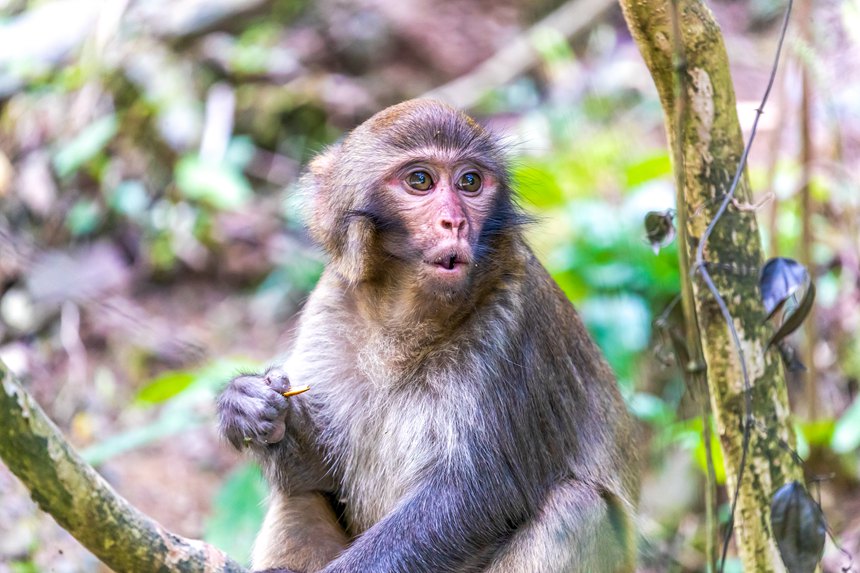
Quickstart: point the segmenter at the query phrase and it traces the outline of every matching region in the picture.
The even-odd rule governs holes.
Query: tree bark
[[[0,458],[29,490],[35,502],[97,557],[115,571],[141,573],[239,573],[247,571],[216,548],[202,542],[183,538],[169,532],[129,504],[90,466],[83,462],[34,400],[0,363]]]
[[[683,280],[690,280],[689,261],[694,261],[699,240],[729,189],[744,148],[726,52],[720,30],[707,6],[700,0],[677,0],[677,29],[681,35],[675,43],[671,0],[620,0],[626,21],[655,82],[666,117],[666,128],[670,145],[677,150],[674,161],[675,178],[678,185],[677,217]],[[745,355],[750,382],[752,423],[749,447],[735,515],[735,543],[745,571],[766,573],[785,570],[770,527],[770,506],[773,493],[788,480],[802,480],[802,470],[782,444],[794,444],[786,387],[779,357],[775,351],[765,352],[769,333],[758,287],[758,274],[764,260],[754,211],[729,207],[710,237],[705,250],[708,269],[731,314]],[[738,488],[737,477],[741,469],[745,421],[745,389],[740,360],[729,329],[713,296],[702,281],[695,278],[684,289],[693,294],[683,300],[688,329],[698,330],[705,360],[710,397],[725,461],[728,488],[732,497]],[[740,203],[750,203],[750,188],[745,172],[735,195]],[[680,105],[685,113],[676,113]]]

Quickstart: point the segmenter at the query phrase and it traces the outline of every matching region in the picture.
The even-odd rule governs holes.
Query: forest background
[[[244,562],[261,517],[265,488],[257,469],[230,451],[215,435],[214,394],[238,369],[264,367],[286,351],[302,301],[319,275],[323,261],[305,237],[293,198],[296,179],[307,159],[378,109],[406,98],[441,93],[506,136],[523,205],[538,217],[528,234],[537,252],[579,311],[616,371],[629,407],[641,422],[644,482],[641,522],[641,571],[698,571],[704,569],[704,442],[694,397],[673,365],[671,338],[655,321],[679,293],[678,258],[674,242],[655,253],[645,238],[645,214],[672,208],[675,195],[658,94],[614,1],[375,0],[303,2],[294,0],[142,1],[0,1],[0,359],[15,373],[89,462],[135,505],[178,534],[206,539]],[[768,255],[803,260],[817,285],[817,302],[803,329],[788,339],[808,369],[788,376],[798,450],[833,530],[847,551],[860,556],[860,400],[856,399],[860,374],[860,103],[860,1],[802,3],[792,19],[782,65],[750,159],[754,203]],[[0,571],[101,571],[104,567],[36,507],[22,485],[0,466]],[[710,2],[726,38],[742,126],[748,130],[770,70],[782,0]],[[846,557],[830,545],[824,570],[839,571]],[[727,521],[729,501],[721,488],[719,519]]]

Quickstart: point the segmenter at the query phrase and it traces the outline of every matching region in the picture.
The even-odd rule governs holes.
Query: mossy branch
[[[171,533],[136,509],[123,498],[90,466],[82,460],[36,402],[0,362],[0,458],[29,490],[34,501],[106,565],[119,572],[151,573],[239,573],[247,571],[216,548],[200,541],[186,539]]]

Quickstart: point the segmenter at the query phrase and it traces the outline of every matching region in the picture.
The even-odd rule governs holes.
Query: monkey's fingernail
[[[282,396],[289,397],[303,393],[309,390],[311,386],[305,385],[303,386],[299,386],[294,388],[290,388],[288,391],[282,393]]]

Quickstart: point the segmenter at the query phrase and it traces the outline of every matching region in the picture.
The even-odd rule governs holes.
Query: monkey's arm
[[[360,536],[337,559],[324,569],[323,573],[383,573],[408,571],[412,573],[433,573],[456,570],[466,562],[474,562],[476,558],[498,544],[501,539],[526,518],[525,503],[510,487],[487,487],[484,470],[474,474],[438,470],[414,488],[413,493],[383,519]],[[486,479],[502,482],[505,478],[498,473]]]
[[[270,369],[261,375],[245,374],[232,380],[219,398],[218,405],[221,433],[237,450],[247,448],[260,463],[272,488],[270,507],[254,547],[251,564],[254,570],[276,567],[288,567],[307,573],[317,572],[347,546],[348,539],[323,492],[332,491],[334,486],[315,441],[316,434],[309,406],[301,396],[286,398],[283,394],[289,390],[289,381],[281,369]]]
[[[272,496],[267,514],[253,549],[251,563],[252,571],[283,568],[288,568],[305,573],[313,573],[322,569],[349,545],[349,540],[326,497],[317,492],[288,495],[275,492]]]

